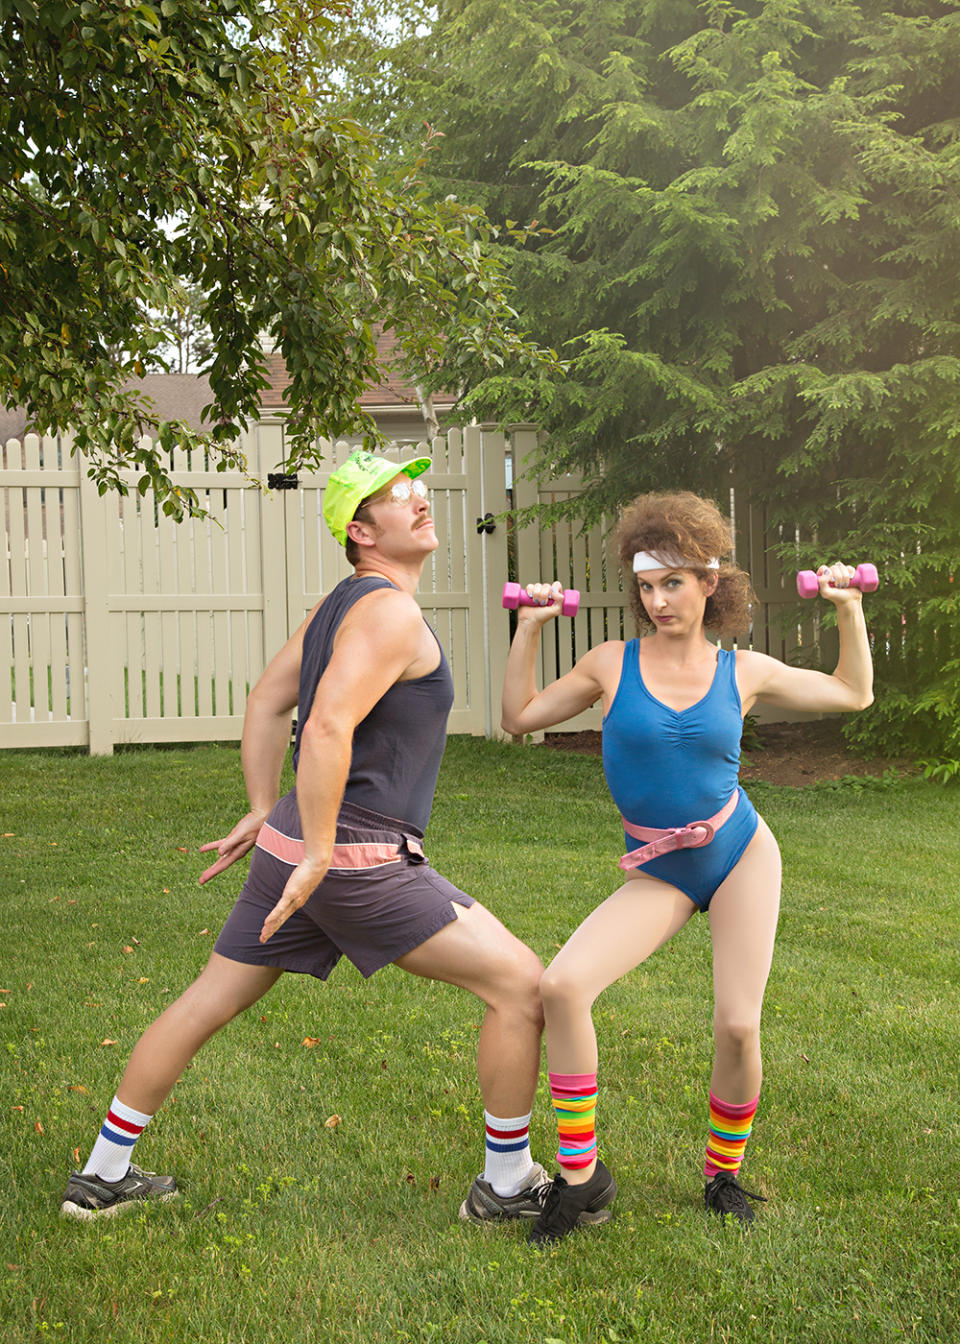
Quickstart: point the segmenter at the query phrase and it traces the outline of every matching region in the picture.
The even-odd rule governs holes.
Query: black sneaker
[[[756,1215],[746,1200],[766,1202],[766,1198],[755,1193],[745,1190],[739,1183],[734,1173],[727,1171],[719,1171],[706,1186],[704,1198],[705,1209],[715,1212],[722,1218],[729,1214],[746,1227],[754,1221]]]
[[[617,1183],[602,1162],[598,1160],[594,1173],[587,1183],[572,1185],[560,1174],[555,1177],[549,1189],[541,1216],[530,1231],[529,1240],[535,1245],[558,1242],[578,1225],[595,1224],[607,1221],[612,1216],[608,1206],[617,1194]]]
[[[489,1183],[479,1176],[475,1179],[467,1196],[460,1208],[459,1215],[461,1219],[479,1223],[512,1219],[525,1219],[538,1218],[542,1212],[545,1199],[551,1183],[543,1167],[537,1163],[533,1168],[526,1186],[514,1196],[504,1196],[497,1194]]]
[[[131,1164],[125,1176],[118,1181],[110,1182],[91,1174],[71,1173],[61,1205],[61,1216],[89,1220],[113,1215],[134,1203],[154,1199],[165,1201],[175,1197],[179,1192],[173,1176],[159,1176]]]

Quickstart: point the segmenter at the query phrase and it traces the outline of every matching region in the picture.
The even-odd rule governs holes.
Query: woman
[[[820,567],[820,594],[836,607],[841,655],[833,675],[795,668],[756,651],[719,649],[705,633],[734,634],[748,624],[750,592],[748,575],[719,559],[731,551],[730,528],[713,503],[686,492],[640,496],[626,511],[616,534],[621,564],[634,578],[630,601],[642,638],[608,641],[589,651],[569,673],[537,693],[535,671],[540,631],[560,611],[559,584],[527,587],[537,605],[520,608],[503,693],[503,728],[517,735],[550,728],[602,700],[604,771],[614,801],[623,815],[628,854],[619,862],[627,878],[578,928],[550,965],[542,981],[550,1086],[558,1121],[560,1169],[530,1239],[536,1243],[558,1241],[582,1221],[602,1221],[617,1190],[612,1176],[597,1158],[594,1124],[598,1055],[591,1011],[596,996],[670,939],[696,911],[709,911],[714,967],[714,1052],[705,1165],[705,1207],[747,1225],[755,1217],[737,1176],[759,1097],[762,1070],[759,1034],[762,1001],[772,957],[780,897],[780,855],[775,839],[737,783],[742,717],[760,703],[786,710],[838,712],[862,709],[872,701],[872,667],[859,590],[849,587],[852,566]]]

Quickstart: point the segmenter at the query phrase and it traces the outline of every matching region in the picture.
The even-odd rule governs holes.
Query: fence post
[[[89,755],[112,755],[114,744],[114,708],[111,691],[115,675],[111,662],[111,641],[109,599],[110,578],[107,549],[107,510],[95,484],[80,460],[79,478],[80,531],[83,575],[82,583],[85,643],[86,698]]]
[[[537,428],[528,424],[516,424],[509,427],[512,450],[513,507],[517,512],[537,504],[539,500],[539,482],[523,464],[537,446]],[[527,523],[521,526],[515,525],[515,552],[517,573],[516,578],[519,583],[537,582],[540,578],[540,548],[539,527]]]
[[[506,438],[494,425],[480,425],[481,466],[479,523],[489,513],[494,515],[493,532],[481,532],[482,555],[484,639],[486,650],[486,734],[487,738],[500,736],[500,699],[510,640],[510,622],[501,605],[502,589],[508,577],[508,525],[501,516],[508,505],[506,490]]]
[[[513,424],[509,428],[512,451],[512,482],[513,508],[515,513],[537,504],[540,497],[539,482],[532,474],[532,464],[524,465],[537,448],[538,438],[537,426],[530,424]],[[541,577],[552,579],[553,575],[541,576],[539,525],[526,523],[521,526],[514,521],[514,533],[516,580],[522,584],[540,581]],[[544,686],[544,655],[542,639],[537,661],[537,686]],[[544,736],[543,731],[528,735],[528,740],[534,743],[542,743]]]
[[[295,559],[299,561],[301,540],[299,533],[293,538],[287,535],[285,491],[259,489],[261,585],[263,609],[263,664],[264,668],[290,635],[287,593],[287,567],[291,560],[290,551],[296,546]],[[255,427],[256,447],[256,477],[265,483],[269,471],[275,470],[284,457],[283,422],[278,418],[262,418]]]

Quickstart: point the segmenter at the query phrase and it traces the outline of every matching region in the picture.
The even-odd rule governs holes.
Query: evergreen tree
[[[534,420],[546,430],[545,463],[584,469],[592,483],[578,506],[595,515],[645,488],[684,486],[723,494],[732,473],[786,530],[817,539],[798,556],[785,547],[784,564],[847,556],[879,564],[884,586],[869,602],[882,695],[852,729],[880,743],[960,758],[960,680],[953,571],[960,554],[960,79],[960,11],[955,0],[689,0],[442,0],[429,36],[406,39],[365,97],[397,112],[384,128],[398,142],[419,111],[444,137],[432,164],[437,192],[482,205],[495,223],[518,234],[500,244],[529,331],[570,361],[562,376],[491,376],[472,389],[476,413]]]

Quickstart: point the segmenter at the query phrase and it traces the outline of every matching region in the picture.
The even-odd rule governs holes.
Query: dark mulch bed
[[[889,769],[907,772],[916,767],[909,759],[854,755],[847,747],[841,735],[841,722],[837,717],[823,720],[760,725],[755,731],[760,744],[744,749],[741,779],[745,782],[758,781],[796,787],[849,775],[862,776],[879,776]],[[596,755],[600,755],[600,732],[591,731],[575,733],[547,733],[544,742],[549,748]]]

